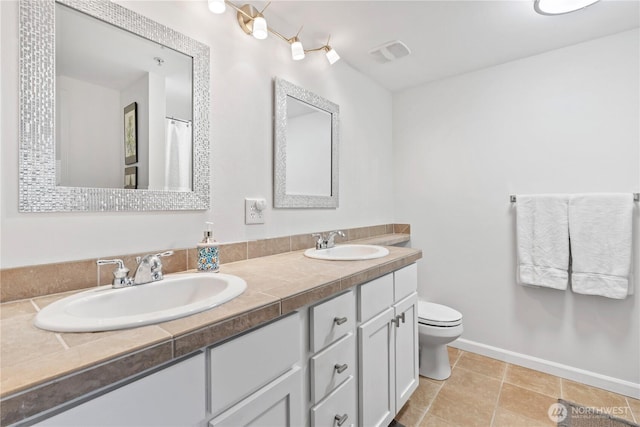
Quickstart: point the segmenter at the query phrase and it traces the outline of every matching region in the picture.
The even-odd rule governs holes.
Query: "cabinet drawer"
[[[351,376],[355,376],[355,338],[354,333],[350,332],[347,335],[310,359],[311,391],[311,395],[312,403],[316,403],[323,398],[329,393],[338,385]]]
[[[323,401],[317,405],[311,408],[311,427],[352,427],[356,425],[356,382],[354,377],[351,377],[341,385]]]
[[[394,291],[393,274],[388,274],[360,286],[359,315],[360,322],[365,322],[389,307],[394,303]]]
[[[310,347],[312,352],[317,352],[354,329],[355,323],[355,299],[353,291],[348,291],[346,293],[310,308]]]
[[[394,272],[394,301],[397,302],[417,291],[417,264],[414,263]]]
[[[300,359],[301,343],[300,316],[296,313],[210,349],[209,360],[210,360],[211,408],[212,415],[216,415],[286,372]]]

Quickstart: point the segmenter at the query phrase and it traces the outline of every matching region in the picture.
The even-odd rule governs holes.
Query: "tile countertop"
[[[0,396],[2,400],[1,426],[13,423],[77,397],[173,359],[178,358],[274,319],[282,315],[413,263],[422,257],[422,251],[411,248],[388,246],[390,254],[383,258],[359,261],[325,261],[306,258],[301,250],[221,265],[221,272],[239,276],[247,282],[247,289],[243,294],[229,302],[207,311],[172,321],[132,329],[93,333],[56,333],[40,330],[32,324],[38,309],[72,293],[53,295],[0,304]],[[408,242],[409,234],[388,234],[358,241],[356,243],[391,245]]]

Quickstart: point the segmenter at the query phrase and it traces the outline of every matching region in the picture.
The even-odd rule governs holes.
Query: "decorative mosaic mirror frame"
[[[132,189],[69,187],[56,186],[55,129],[55,0],[20,0],[20,21],[19,25],[20,53],[19,212],[119,211],[150,211],[205,210],[210,208],[209,79],[209,47],[180,33],[128,9],[106,0],[58,0],[58,2],[130,32],[193,57],[193,190],[188,192]]]
[[[339,147],[339,106],[332,102],[312,92],[280,78],[274,78],[275,106],[274,129],[275,142],[274,151],[274,208],[337,208],[339,204],[339,173],[338,153]],[[287,102],[288,97],[296,99],[331,114],[331,196],[287,194],[286,190],[287,185]]]

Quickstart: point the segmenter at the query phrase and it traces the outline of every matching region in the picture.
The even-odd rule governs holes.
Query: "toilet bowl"
[[[463,329],[461,313],[447,306],[419,300],[418,305],[419,364],[419,372],[422,376],[442,381],[451,375],[451,370],[447,348],[447,344],[461,336]]]

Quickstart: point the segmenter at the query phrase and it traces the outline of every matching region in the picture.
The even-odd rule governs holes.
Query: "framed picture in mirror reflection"
[[[124,108],[124,141],[125,163],[127,166],[137,162],[137,104],[138,103],[134,102]]]
[[[129,167],[125,168],[124,175],[124,188],[127,189],[137,189],[137,166],[131,166],[133,167]]]

